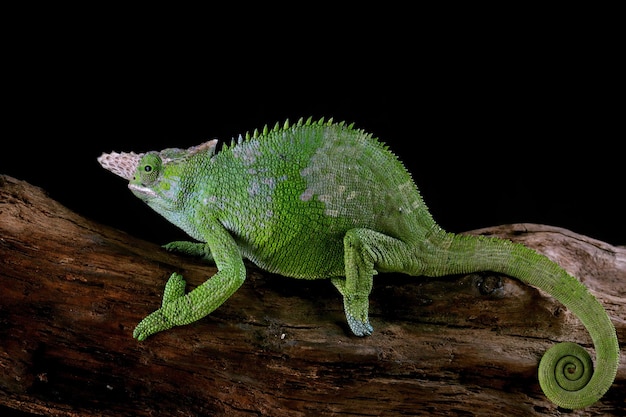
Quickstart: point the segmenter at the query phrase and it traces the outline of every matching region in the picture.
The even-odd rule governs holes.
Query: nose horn
[[[111,153],[104,153],[99,157],[97,159],[101,166],[107,170],[117,175],[130,181],[133,179],[135,172],[140,160],[144,154],[137,154],[133,152],[127,153],[123,152],[121,153],[113,152]]]

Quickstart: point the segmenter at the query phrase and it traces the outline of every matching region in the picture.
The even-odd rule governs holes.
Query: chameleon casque
[[[394,272],[431,277],[487,271],[508,275],[540,289],[557,299],[577,316],[589,331],[595,347],[595,371],[589,353],[576,343],[559,343],[546,352],[539,364],[538,378],[545,395],[558,406],[569,409],[582,408],[592,404],[602,397],[613,383],[619,363],[619,345],[613,324],[602,306],[584,285],[548,258],[522,245],[504,239],[447,233],[434,221],[408,171],[395,155],[375,137],[351,125],[309,118],[249,133],[216,151],[217,139],[186,149],[169,148],[158,152],[104,154],[97,159],[104,168],[129,181],[128,189],[152,208],[197,241],[174,241],[163,246],[168,250],[199,256],[215,262],[219,272],[192,291],[185,293],[186,284],[181,274],[173,273],[166,284],[161,307],[141,321],[134,330],[134,337],[141,341],[155,333],[199,320],[218,308],[242,285],[246,277],[244,257],[266,271],[300,279],[329,279],[343,297],[346,320],[356,336],[369,336],[373,330],[368,317],[368,301],[374,277],[378,272]]]

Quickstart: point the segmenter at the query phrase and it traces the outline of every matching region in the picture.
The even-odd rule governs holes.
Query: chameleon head
[[[207,157],[211,157],[214,153],[218,141],[214,139],[186,149],[172,148],[145,153],[123,152],[104,153],[97,159],[103,168],[129,181],[128,187],[139,198],[153,206],[158,200],[164,203],[172,197],[179,177],[177,170],[179,163],[203,151]]]

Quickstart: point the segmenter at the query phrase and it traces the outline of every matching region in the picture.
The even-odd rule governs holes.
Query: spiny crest
[[[97,159],[103,168],[129,181],[133,179],[136,170],[142,158],[147,153],[121,152],[113,152],[109,153],[104,153]],[[210,154],[214,153],[218,140],[214,139],[191,147],[187,149],[172,148],[168,148],[156,153],[158,153],[164,165],[165,164],[177,160],[183,159],[200,152],[206,151]]]
[[[332,118],[327,120],[323,117],[316,121],[315,122],[311,116],[305,120],[302,116],[295,124],[291,125],[288,118],[285,120],[282,125],[278,122],[271,129],[266,124],[260,132],[257,128],[251,133],[246,131],[245,135],[239,135],[236,140],[233,138],[230,145],[231,148],[244,142],[253,139],[261,139],[270,135],[286,131],[290,129],[294,130],[298,128],[305,127],[327,126],[331,126],[333,125],[351,130],[353,131],[354,123],[346,125],[345,121],[334,123]],[[225,144],[223,149],[228,149],[229,147]],[[362,132],[362,129],[357,131]]]

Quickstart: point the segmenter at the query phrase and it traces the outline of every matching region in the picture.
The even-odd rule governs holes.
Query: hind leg
[[[350,229],[344,237],[344,251],[345,277],[332,278],[331,281],[342,295],[347,322],[353,333],[358,336],[368,336],[374,331],[369,321],[369,296],[373,283],[373,277],[378,270],[387,271],[403,271],[405,267],[405,260],[410,258],[407,246],[404,242],[381,233],[366,229]]]

